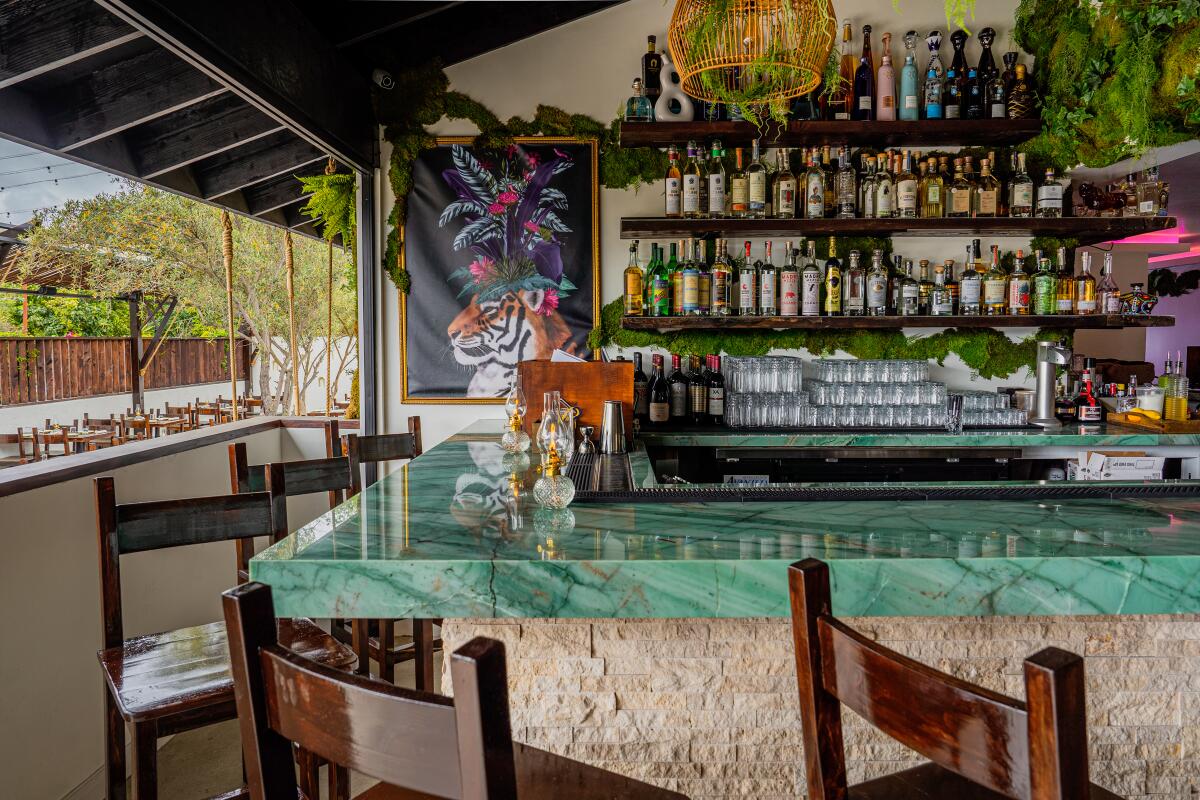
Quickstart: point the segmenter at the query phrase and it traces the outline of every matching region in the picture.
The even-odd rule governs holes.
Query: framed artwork
[[[402,401],[418,403],[501,403],[520,360],[546,358],[557,348],[585,357],[587,338],[599,314],[599,231],[598,144],[595,139],[526,137],[499,151],[475,149],[471,138],[443,138],[416,159],[403,239],[405,264],[411,279],[409,295],[401,294]]]

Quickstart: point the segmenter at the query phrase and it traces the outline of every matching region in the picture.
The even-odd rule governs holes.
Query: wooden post
[[[285,232],[285,257],[288,300],[290,352],[292,371],[294,414],[298,415],[302,414],[301,407],[299,356],[298,351],[294,302],[295,298],[294,283],[294,265],[293,242],[290,230]]]
[[[223,255],[226,285],[228,341],[228,359],[232,398],[232,420],[237,421],[240,415],[238,401],[237,372],[233,304],[233,251],[232,222],[228,210],[222,210],[222,235]]]
[[[326,409],[327,415],[334,416],[335,389],[332,382],[332,360],[333,342],[332,333],[334,290],[333,265],[333,243],[330,239],[327,244],[328,252],[328,265],[327,288],[328,301],[327,306],[326,372],[326,394],[327,398]]]
[[[130,334],[129,339],[129,371],[132,406],[136,412],[144,405],[144,381],[141,365],[143,354],[143,340],[141,334],[141,293],[136,291],[129,293],[128,298]]]

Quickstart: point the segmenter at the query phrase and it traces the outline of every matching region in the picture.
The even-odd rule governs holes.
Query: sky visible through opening
[[[70,199],[84,199],[115,189],[114,176],[90,167],[8,141],[0,139],[0,229],[16,226],[28,221],[36,210],[57,206]]]

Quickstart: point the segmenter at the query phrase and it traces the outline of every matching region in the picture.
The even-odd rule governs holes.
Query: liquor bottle
[[[822,315],[827,316],[842,316],[842,281],[841,264],[836,255],[835,237],[831,236],[829,244],[829,257],[826,261],[822,291]]]
[[[854,77],[854,105],[852,119],[860,121],[871,121],[875,119],[875,72],[870,39],[871,25],[863,25],[862,29],[863,33],[863,42],[861,56]]]
[[[890,48],[891,38],[890,32],[884,32],[882,39],[882,56],[876,79],[876,97],[875,110],[877,119],[887,121],[896,120],[895,73],[892,63]]]
[[[874,158],[868,154],[860,152],[863,174],[858,183],[858,191],[857,206],[863,218],[875,218],[875,194],[876,174]]]
[[[1058,268],[1056,291],[1056,313],[1061,314],[1070,314],[1074,312],[1075,304],[1075,291],[1076,285],[1073,264],[1068,262],[1066,247],[1060,247],[1057,252]]]
[[[943,181],[936,168],[936,158],[930,157],[928,161],[928,168],[920,186],[920,199],[921,203],[920,216],[924,218],[939,218],[945,215],[945,189]]]
[[[1097,313],[1097,282],[1091,274],[1091,252],[1086,250],[1081,255],[1081,272],[1075,279],[1075,304],[1074,313],[1082,315],[1089,315]]]
[[[917,38],[916,31],[911,30],[906,33],[904,38],[905,52],[905,60],[901,69],[900,88],[897,113],[900,120],[917,120],[920,116],[918,91],[919,87],[915,53]]]
[[[842,308],[844,316],[863,316],[866,312],[866,274],[860,264],[861,253],[857,250],[852,250],[849,255],[849,263],[842,277],[843,296],[842,301]]]
[[[800,277],[796,261],[796,253],[793,249],[792,242],[788,241],[785,245],[785,264],[779,271],[779,308],[778,312],[780,316],[798,316],[800,312],[800,288],[799,281]]]
[[[818,166],[815,148],[809,156],[809,163],[805,175],[805,203],[804,216],[813,220],[825,217],[825,187],[824,183],[825,177],[823,170]]]
[[[797,180],[790,167],[790,150],[786,148],[778,148],[776,152],[776,175],[774,180],[773,203],[774,217],[788,219],[796,217]]]
[[[695,255],[693,261],[699,274],[699,315],[705,316],[710,315],[712,295],[712,275],[707,263],[705,248],[705,242],[697,241],[695,247]]]
[[[975,120],[984,118],[985,100],[984,86],[975,68],[968,68],[965,88],[963,117],[966,119]]]
[[[946,265],[936,265],[934,269],[934,282],[930,294],[930,303],[929,314],[933,316],[949,316],[953,314],[953,304],[950,291],[946,284]]]
[[[667,264],[671,280],[671,289],[672,293],[671,312],[673,316],[683,316],[684,293],[683,288],[683,273],[688,261],[688,249],[686,240],[680,240],[677,244],[672,242],[671,254],[672,260]]]
[[[982,307],[985,315],[1002,315],[1006,314],[1008,302],[1008,277],[1000,265],[999,249],[998,245],[993,244],[991,248],[991,264],[982,281]]]
[[[1006,102],[1008,118],[1017,119],[1031,118],[1036,115],[1033,92],[1027,78],[1025,65],[1018,63],[1015,67],[1013,82],[1008,91]]]
[[[711,148],[711,154],[706,166],[707,174],[707,213],[710,218],[721,218],[726,216],[726,173],[723,161],[724,152],[720,140],[713,140]]]
[[[672,308],[672,279],[669,266],[663,259],[661,246],[658,246],[655,266],[649,278],[649,316],[662,317],[670,316]],[[674,261],[674,247],[672,243],[672,261]]]
[[[682,209],[684,218],[701,218],[704,214],[705,206],[702,202],[702,186],[704,182],[703,170],[700,165],[699,152],[696,142],[689,141],[686,148],[687,160],[683,168],[682,185]]]
[[[998,77],[1000,73],[993,56],[991,49],[997,32],[991,27],[986,27],[979,31],[977,36],[981,49],[980,57],[977,67],[977,72],[981,83],[988,83],[993,77]]]
[[[884,154],[879,154],[876,159],[877,166],[874,189],[874,212],[876,218],[886,219],[894,216],[894,184],[893,179],[887,168],[888,157]]]
[[[756,265],[758,270],[759,294],[758,312],[761,316],[778,316],[777,279],[777,269],[772,260],[772,242],[767,240],[764,244],[764,259]]]
[[[942,87],[942,101],[941,106],[942,114],[945,119],[960,119],[963,98],[960,92],[962,88],[956,68],[952,66],[947,69]]]
[[[836,173],[829,145],[824,145],[822,151],[822,160],[821,167],[824,175],[825,203],[824,217],[829,218],[836,216],[837,205],[836,198],[836,183],[835,179]]]
[[[895,182],[896,216],[903,218],[916,218],[918,214],[918,191],[917,178],[912,169],[912,164],[910,152],[905,150],[903,156],[903,164],[902,169]]]
[[[981,305],[982,297],[982,276],[973,266],[973,247],[968,244],[963,270],[959,280],[960,289],[959,304],[959,315],[966,316],[976,316],[982,313]]]
[[[839,66],[839,80],[830,96],[828,104],[832,111],[834,120],[851,120],[854,95],[854,83],[855,61],[852,51],[852,24],[850,19],[843,20],[841,51]]]
[[[1001,195],[1000,181],[992,174],[990,159],[982,159],[981,164],[981,170],[976,189],[973,216],[978,217],[997,217],[999,199]]]
[[[857,187],[855,171],[850,161],[848,148],[844,145],[840,148],[839,163],[840,167],[836,176],[837,214],[838,218],[853,218],[857,216]]]
[[[942,105],[943,81],[944,70],[940,58],[939,50],[941,42],[941,36],[940,31],[934,30],[925,38],[930,54],[925,73],[924,106],[926,119],[940,119],[944,117]]]
[[[1004,85],[1005,96],[1009,95],[1015,76],[1015,66],[1019,58],[1019,53],[1015,51],[1009,51],[1004,54],[1003,61],[1005,68],[1001,74],[1001,79]]]
[[[801,315],[806,316],[819,316],[821,311],[822,271],[817,262],[816,253],[816,245],[814,241],[808,239],[806,259],[801,274]]]
[[[624,273],[624,316],[643,316],[644,286],[643,274],[638,257],[639,241],[635,240],[630,247],[629,263]]]
[[[1042,251],[1038,250],[1037,254],[1038,270],[1033,279],[1033,314],[1038,315],[1053,315],[1057,313],[1057,278],[1048,258],[1043,257]]]
[[[984,89],[986,113],[986,118],[999,119],[1007,118],[1007,97],[1004,79],[1000,74],[986,82]]]
[[[669,407],[669,416],[672,421],[682,422],[687,418],[689,411],[689,379],[681,370],[681,355],[671,353],[672,371],[668,378],[670,392]]]
[[[707,378],[707,389],[708,399],[707,406],[709,422],[714,425],[724,425],[724,397],[725,381],[720,369],[720,355],[709,355],[710,366]]]
[[[1158,216],[1158,211],[1160,192],[1160,172],[1156,165],[1143,171],[1136,185],[1137,215],[1142,216]]]
[[[1037,188],[1037,218],[1058,218],[1062,216],[1063,196],[1063,188],[1055,176],[1054,169],[1047,167],[1043,184]]]
[[[755,265],[751,258],[751,241],[744,241],[744,261],[740,266],[738,272],[738,316],[758,316],[758,273]]]
[[[917,283],[918,287],[918,315],[928,315],[930,312],[930,298],[933,286],[929,271],[930,263],[927,259],[921,259],[918,263],[919,271],[919,275]]]
[[[735,150],[735,171],[730,180],[730,216],[736,218],[745,218],[749,216],[749,187],[748,176],[744,168],[744,149],[738,146]]]
[[[1104,421],[1106,415],[1104,405],[1098,400],[1096,392],[1093,386],[1091,373],[1085,373],[1081,390],[1074,402],[1075,419],[1080,423],[1099,423]]]
[[[708,391],[707,380],[701,369],[700,357],[693,354],[690,358],[690,373],[688,379],[690,415],[693,423],[702,424],[708,422]]]
[[[661,93],[661,75],[662,59],[656,48],[656,37],[651,35],[647,37],[647,50],[642,59],[642,86],[652,108]]]
[[[889,276],[883,264],[883,250],[877,249],[872,252],[872,265],[866,277],[866,290],[865,294],[866,314],[870,316],[883,316],[887,313]]]
[[[733,274],[732,265],[728,255],[726,241],[719,238],[716,242],[715,258],[710,274],[710,314],[714,316],[728,316],[731,312],[731,296],[733,284]]]
[[[768,195],[768,173],[766,165],[762,161],[759,140],[755,139],[752,143],[752,151],[751,162],[747,168],[748,192],[748,216],[752,218],[765,218],[767,209]]]
[[[1024,268],[1024,259],[1023,250],[1017,249],[1014,269],[1009,277],[1008,308],[1009,315],[1029,315],[1032,299],[1032,285],[1029,277]]]
[[[700,272],[697,260],[693,257],[695,250],[693,240],[688,240],[681,266],[682,303],[680,309],[683,315],[690,316],[700,316]]]
[[[668,422],[670,413],[670,405],[671,393],[670,386],[663,373],[663,356],[659,354],[652,354],[653,373],[648,386],[648,420],[651,425],[658,426]]]
[[[1105,253],[1100,280],[1097,287],[1098,307],[1101,314],[1120,314],[1120,291],[1113,277],[1113,255],[1110,251]]]
[[[668,149],[668,166],[665,178],[665,216],[669,218],[677,218],[682,217],[682,172],[678,163],[679,155],[675,146],[671,145]]]
[[[951,33],[950,38],[954,53],[950,67],[946,73],[943,92],[944,101],[943,114],[947,119],[962,118],[966,115],[964,106],[967,84],[967,67],[965,57],[965,43],[970,35],[960,28]]]
[[[1018,153],[1017,158],[1017,168],[1009,186],[1009,216],[1014,217],[1027,218],[1033,216],[1033,204],[1034,198],[1033,183],[1026,171],[1026,153]]]
[[[899,293],[898,313],[902,316],[916,316],[920,314],[920,289],[919,284],[912,274],[914,262],[910,259],[904,262],[904,269],[900,280]]]
[[[634,384],[633,403],[634,416],[644,423],[648,417],[648,404],[649,400],[647,376],[643,370],[643,360],[642,353],[635,351],[634,356],[635,370],[633,380]]]
[[[963,162],[962,158],[955,158],[954,163],[954,178],[949,190],[949,205],[946,211],[946,216],[954,218],[970,217],[974,198],[974,187],[963,172]]]
[[[952,308],[952,314],[958,314],[960,291],[960,285],[958,280],[955,276],[954,266],[956,262],[952,259],[946,259],[943,264],[946,278],[946,285],[950,293]]]
[[[642,80],[636,77],[632,83],[632,92],[626,103],[624,122],[650,122],[654,121],[653,107],[650,100],[644,94]]]

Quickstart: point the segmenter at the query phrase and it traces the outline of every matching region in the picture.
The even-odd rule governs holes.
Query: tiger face
[[[553,350],[569,341],[570,333],[557,311],[546,317],[534,311],[541,306],[545,294],[541,291],[508,292],[500,298],[480,300],[476,294],[448,327],[447,332],[455,359],[458,363],[476,370],[468,387],[467,395],[480,397],[503,396],[507,390],[518,361],[549,358]]]

